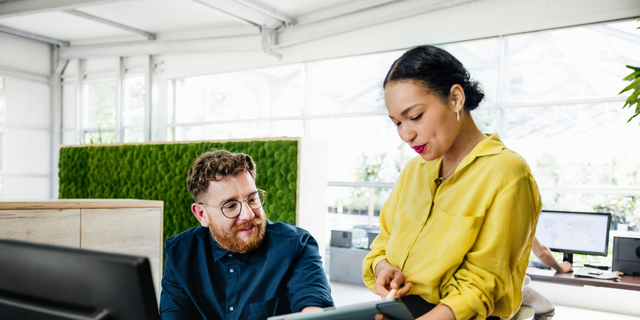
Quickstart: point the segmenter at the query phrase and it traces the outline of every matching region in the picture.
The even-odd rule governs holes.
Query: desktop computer
[[[573,263],[573,254],[579,254],[605,256],[608,254],[608,245],[611,217],[610,213],[583,212],[572,212],[548,210],[542,210],[539,217],[535,237],[544,245],[548,247],[552,251],[564,253],[564,260]]]
[[[618,237],[614,237],[613,254],[613,262],[612,271],[622,271],[625,275],[640,276],[640,238]]]
[[[148,258],[15,241],[0,239],[0,319],[56,320],[75,319],[109,319],[113,320],[126,319],[155,320],[159,319],[157,304]]]
[[[367,234],[366,230],[358,228],[354,228],[349,230],[331,230],[331,247],[350,248],[357,248],[368,249],[369,240]]]

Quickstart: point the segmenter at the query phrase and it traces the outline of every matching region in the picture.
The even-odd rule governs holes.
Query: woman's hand
[[[386,259],[381,261],[375,266],[376,282],[374,286],[374,289],[383,299],[388,297],[387,296],[392,289],[397,290],[393,298],[400,298],[406,295],[409,291],[412,285],[411,283],[405,283],[405,277],[401,270],[393,266]]]

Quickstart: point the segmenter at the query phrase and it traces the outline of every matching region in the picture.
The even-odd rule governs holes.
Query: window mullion
[[[124,105],[125,80],[124,57],[118,57],[117,65],[116,90],[116,141],[120,143],[124,142],[124,130],[122,126],[123,123],[122,112]]]

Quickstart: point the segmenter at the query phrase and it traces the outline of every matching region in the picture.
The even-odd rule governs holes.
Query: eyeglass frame
[[[234,219],[238,217],[241,213],[244,206],[241,204],[246,202],[250,209],[255,210],[262,208],[264,204],[265,201],[266,203],[266,191],[259,189],[257,189],[257,191],[251,193],[246,199],[242,200],[235,200],[237,199],[230,200],[224,203],[221,207],[217,207],[212,205],[201,203],[203,202],[200,202],[196,203],[205,207],[209,207],[217,209],[220,209],[221,212],[224,217],[230,219]],[[240,203],[240,209],[237,215],[236,215],[232,217],[227,216],[222,209],[224,206],[232,201],[236,201]],[[254,208],[250,205],[248,201],[249,197],[254,194],[262,194],[264,197],[264,201],[262,201],[260,207],[256,208]]]

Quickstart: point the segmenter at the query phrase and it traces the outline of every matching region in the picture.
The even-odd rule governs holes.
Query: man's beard
[[[266,226],[266,219],[263,219],[256,215],[252,220],[243,223],[239,225],[234,226],[231,231],[223,230],[210,222],[209,227],[211,235],[221,248],[227,251],[241,253],[246,253],[255,249],[258,248],[264,238]],[[237,233],[241,230],[246,229],[251,226],[255,227],[255,230],[250,234],[246,240],[241,240],[237,237]]]

